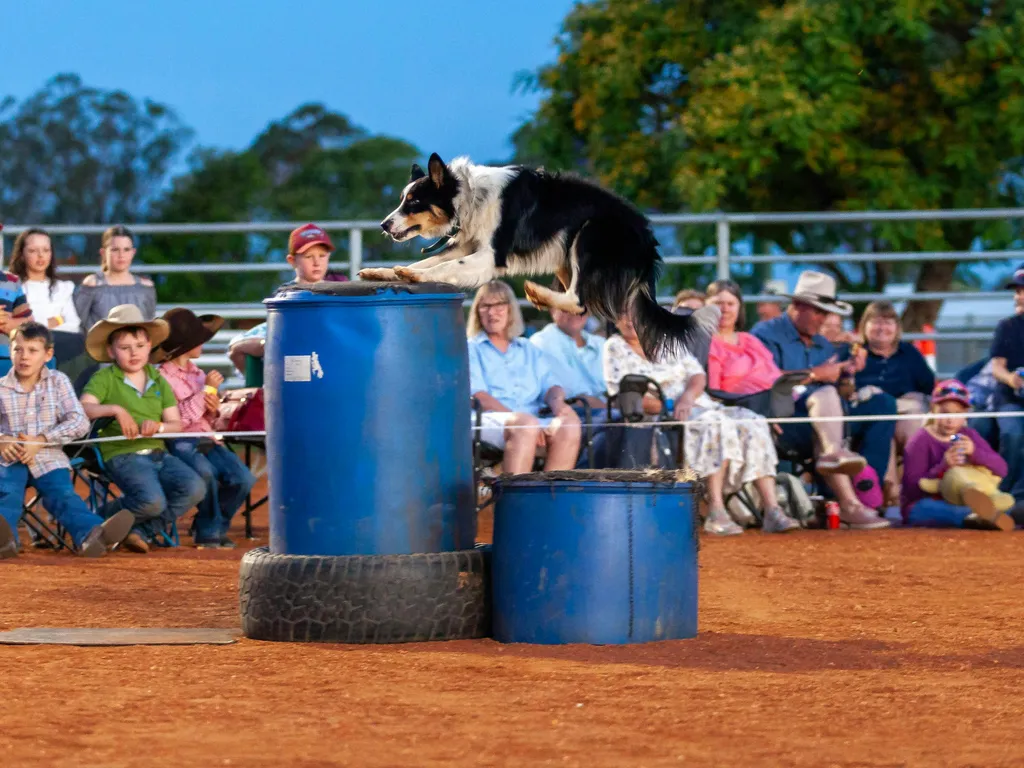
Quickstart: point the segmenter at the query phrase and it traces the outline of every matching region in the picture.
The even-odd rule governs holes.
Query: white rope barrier
[[[723,414],[732,423],[766,423],[770,425],[813,423],[903,421],[934,419],[1013,418],[1024,417],[1024,411],[1011,411],[1009,412],[973,412],[958,414],[953,413],[945,414],[928,412],[916,414],[894,414],[826,416],[779,417],[732,418]],[[604,422],[593,425],[603,428],[614,427],[635,428],[666,427],[705,428],[718,426],[717,422],[702,419],[699,417],[685,420],[654,420],[635,422]],[[536,425],[504,425],[503,429],[536,429]],[[499,425],[483,425],[477,428],[474,424],[473,430],[498,428]],[[702,413],[722,413],[724,409],[705,409]]]
[[[1024,417],[1024,411],[1003,412],[973,412],[962,414],[923,413],[919,414],[889,414],[850,416],[765,418],[758,416],[754,418],[732,418],[723,414],[732,423],[762,423],[783,425],[788,424],[848,422],[852,423],[933,419],[974,418],[984,419]],[[655,420],[635,422],[600,422],[592,425],[601,428],[642,428],[661,427],[714,428],[719,426],[717,422],[702,419],[698,417],[685,420]],[[162,433],[146,438],[140,435],[137,439],[191,439],[208,438],[218,441],[226,440],[230,443],[232,438],[266,438],[266,431],[217,432],[194,432]],[[45,447],[59,447],[109,443],[130,440],[122,435],[104,437],[80,439],[62,443],[57,441],[42,443]],[[500,425],[504,429],[537,429],[535,425]],[[0,443],[20,443],[27,442],[9,436],[1,436]],[[470,430],[475,431],[499,428],[499,425],[482,425],[478,427],[474,424]],[[722,409],[706,409],[704,413],[722,413]]]

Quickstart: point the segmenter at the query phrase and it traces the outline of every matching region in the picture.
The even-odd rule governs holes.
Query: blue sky
[[[204,145],[236,149],[246,146],[267,124],[305,102],[321,101],[371,131],[406,138],[426,153],[437,151],[446,158],[465,153],[481,162],[505,159],[510,155],[509,135],[536,104],[536,97],[512,94],[513,79],[518,70],[531,70],[555,59],[553,40],[573,3],[569,0],[519,0],[515,3],[472,0],[350,2],[346,0],[246,0],[0,0],[0,22],[3,32],[0,96],[26,97],[57,72],[76,72],[91,86],[121,89],[171,105]]]

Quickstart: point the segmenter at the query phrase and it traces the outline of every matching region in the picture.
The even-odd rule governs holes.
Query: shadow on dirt
[[[628,646],[600,646],[578,645],[548,646],[517,644],[501,644],[491,640],[405,645],[406,650],[424,652],[451,652],[518,658],[561,660],[574,663],[623,664],[718,671],[760,671],[786,673],[803,673],[833,670],[889,670],[907,667],[954,671],[983,668],[1024,669],[1024,646],[975,654],[928,655],[910,651],[905,644],[855,639],[842,641],[723,633],[703,633],[693,640],[667,641]]]

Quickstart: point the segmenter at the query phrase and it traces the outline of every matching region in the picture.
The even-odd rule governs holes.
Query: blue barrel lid
[[[272,296],[262,302],[269,308],[278,308],[299,303],[306,304],[349,302],[362,304],[393,303],[399,302],[409,304],[462,302],[465,297],[464,292],[457,287],[449,284],[433,282],[419,283],[355,281],[349,282],[323,281],[309,285],[285,284]]]

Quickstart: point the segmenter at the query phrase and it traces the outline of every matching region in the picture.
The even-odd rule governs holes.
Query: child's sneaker
[[[964,504],[971,509],[973,515],[979,520],[987,522],[996,529],[1004,531],[1012,531],[1014,527],[1014,520],[1008,515],[997,510],[994,502],[988,493],[976,488],[972,487],[962,490],[962,496]]]
[[[134,522],[134,516],[129,510],[121,510],[101,524],[93,528],[86,537],[79,550],[79,554],[84,557],[94,558],[103,556],[109,550],[121,544],[131,532]]]
[[[151,550],[146,540],[137,530],[133,529],[124,539],[122,543],[123,548],[129,551],[141,554],[146,554]]]

